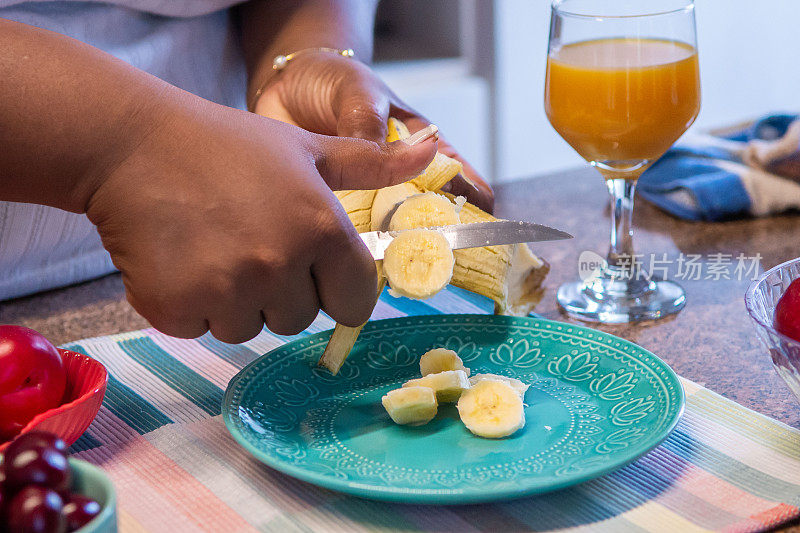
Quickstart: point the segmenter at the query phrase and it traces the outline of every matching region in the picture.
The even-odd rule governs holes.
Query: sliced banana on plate
[[[402,388],[413,387],[427,387],[433,390],[439,403],[455,402],[465,390],[469,389],[470,385],[466,372],[463,370],[451,370],[434,374],[430,374],[418,379],[413,379],[403,384]]]
[[[459,415],[463,423],[473,434],[487,438],[501,438],[511,435],[524,426],[525,422],[524,408],[522,399],[516,390],[506,383],[495,380],[483,380],[478,382],[463,393],[457,404]]]
[[[422,376],[453,370],[463,370],[468,377],[471,371],[464,366],[463,362],[455,351],[443,348],[435,348],[422,355],[420,359],[420,369]]]
[[[405,425],[421,425],[427,423],[436,416],[438,408],[435,392],[430,387],[412,386],[390,391],[382,397],[382,404],[393,421],[398,424]]]
[[[458,212],[458,206],[442,195],[432,192],[428,192],[412,196],[404,200],[396,209],[392,215],[388,226],[391,231],[459,224],[460,220]]]
[[[445,348],[435,348],[423,354],[420,360],[420,370],[423,377],[407,381],[401,388],[388,392],[382,399],[383,406],[396,423],[418,425],[426,423],[434,418],[441,403],[455,402],[461,420],[470,432],[480,437],[496,439],[511,435],[525,426],[524,397],[529,385],[515,378],[496,374],[484,373],[468,377],[470,372],[456,352]]]
[[[415,299],[424,299],[432,296],[444,288],[449,282],[453,274],[454,256],[449,244],[445,237],[437,231],[421,229],[415,229],[402,232],[395,237],[386,249],[383,262],[383,272],[392,290],[399,295]]]
[[[520,396],[523,400],[526,392],[530,385],[524,383],[518,379],[501,375],[484,373],[486,374],[477,374],[469,378],[472,387],[479,382],[489,380],[499,381],[507,384],[513,388]]]

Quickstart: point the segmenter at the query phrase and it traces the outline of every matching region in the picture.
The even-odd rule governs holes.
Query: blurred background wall
[[[542,107],[546,47],[549,28],[549,0],[381,0],[376,27],[376,60],[379,72],[400,97],[431,119],[473,164],[495,183],[577,166],[584,163],[550,127]],[[770,112],[800,110],[800,2],[796,0],[696,0],[697,19],[703,98],[702,110],[693,129],[723,126]]]

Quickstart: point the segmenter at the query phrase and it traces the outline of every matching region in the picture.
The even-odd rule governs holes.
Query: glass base
[[[602,276],[564,284],[558,289],[557,300],[562,309],[570,316],[584,321],[611,324],[619,324],[650,320],[656,320],[678,312],[684,307],[686,299],[684,290],[677,284],[669,281],[622,279]]]

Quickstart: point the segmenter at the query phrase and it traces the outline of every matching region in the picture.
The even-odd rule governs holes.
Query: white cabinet
[[[491,177],[491,151],[493,143],[489,119],[491,94],[491,79],[480,72],[474,50],[480,45],[481,49],[490,53],[492,36],[481,32],[476,21],[477,0],[385,0],[380,4],[376,30],[376,43],[375,58],[377,72],[404,101],[437,125],[446,137],[475,168],[486,177]]]

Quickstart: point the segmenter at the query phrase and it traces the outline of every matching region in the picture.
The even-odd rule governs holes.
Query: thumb
[[[382,143],[386,139],[387,131],[387,122],[389,111],[389,102],[385,93],[372,85],[366,84],[352,83],[347,86],[346,96],[340,97],[336,111],[337,121],[337,135],[341,137],[354,137]]]
[[[358,139],[322,136],[316,137],[319,143],[315,151],[316,168],[331,190],[376,189],[398,184],[409,180],[422,173],[436,154],[438,145],[438,136],[434,135],[416,145],[410,145],[400,141],[389,143],[379,143]]]

